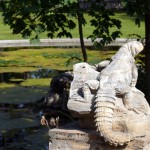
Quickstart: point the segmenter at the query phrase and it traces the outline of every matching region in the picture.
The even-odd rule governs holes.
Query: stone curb
[[[30,43],[30,40],[0,40],[0,48],[4,48],[19,47],[80,47],[80,39],[78,38],[74,38],[72,39],[40,39],[40,43],[34,44]],[[126,43],[130,41],[133,41],[137,39],[131,39],[119,38],[117,39],[113,42],[112,43],[107,45],[108,46],[121,46]],[[93,41],[92,43],[91,39],[84,39],[85,45],[86,46],[93,46]],[[97,39],[98,42],[101,39]]]

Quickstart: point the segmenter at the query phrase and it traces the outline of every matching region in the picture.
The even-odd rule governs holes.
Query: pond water
[[[52,78],[60,74],[61,73],[66,72],[63,70],[64,71],[60,70],[50,69],[39,68],[41,69],[37,69],[36,71],[20,72],[22,73],[18,72],[14,72],[0,73],[0,83],[5,82],[14,82],[19,83],[19,80],[21,83],[21,80],[32,79],[48,78]],[[18,81],[16,80],[19,79]]]
[[[46,127],[42,127],[40,124],[41,111],[37,112],[33,112],[33,105],[23,104],[18,104],[17,106],[12,104],[8,105],[6,104],[0,103],[0,121],[5,125],[1,127],[0,128],[0,150],[29,150],[33,149],[38,150],[48,150],[48,128]],[[0,73],[0,83],[14,83],[18,85],[25,80],[30,79],[51,78],[55,77],[61,73],[66,72],[64,71],[56,70],[40,68],[35,71],[31,71],[20,73],[12,72],[4,73]],[[7,128],[6,129],[7,124],[13,125]],[[22,120],[22,125],[21,123]]]

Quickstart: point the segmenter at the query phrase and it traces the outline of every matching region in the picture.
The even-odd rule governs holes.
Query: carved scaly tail
[[[105,141],[108,142],[109,142],[110,145],[115,145],[115,146],[119,145],[123,145],[128,143],[130,141],[130,137],[131,138],[129,133],[113,131],[112,127],[113,115],[114,110],[115,106],[115,96],[114,98],[113,94],[109,94],[103,93],[105,94],[100,93],[102,94],[98,94],[96,99],[95,102],[96,102],[95,107],[95,119],[97,130],[101,136],[103,136]]]

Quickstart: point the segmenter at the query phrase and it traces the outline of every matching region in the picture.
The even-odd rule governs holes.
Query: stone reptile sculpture
[[[123,145],[137,138],[143,137],[147,137],[149,133],[150,129],[149,125],[150,121],[150,108],[144,96],[144,94],[135,87],[138,77],[138,73],[134,57],[143,50],[143,46],[140,42],[134,41],[126,44],[122,46],[116,54],[112,57],[111,61],[104,61],[94,66],[84,63],[75,64],[73,69],[74,77],[70,89],[70,96],[68,103],[68,107],[71,111],[79,114],[79,116],[88,115],[92,112],[94,112],[94,116],[93,119],[99,135],[103,137],[105,141],[114,146]]]

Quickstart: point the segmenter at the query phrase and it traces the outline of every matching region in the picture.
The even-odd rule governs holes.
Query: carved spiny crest
[[[104,112],[108,113],[113,114],[113,109],[107,107],[103,107],[101,108],[99,107],[95,109],[95,113],[104,113],[102,112],[106,113]]]
[[[103,122],[107,121],[108,122],[112,122],[112,117],[114,116],[110,117],[111,116],[107,117],[99,117],[94,120],[97,122]]]
[[[100,117],[109,117],[114,116],[114,114],[109,112],[103,112],[95,114],[94,118],[95,116],[95,118]]]
[[[104,107],[102,106],[112,108],[114,107],[114,104],[110,102],[106,102],[105,100],[105,102],[103,101],[99,102],[99,100],[95,105],[95,107]]]
[[[102,96],[98,95],[97,96],[95,102],[107,102],[115,104],[115,99],[112,97],[107,96],[109,97],[106,96],[108,95],[100,95]]]

